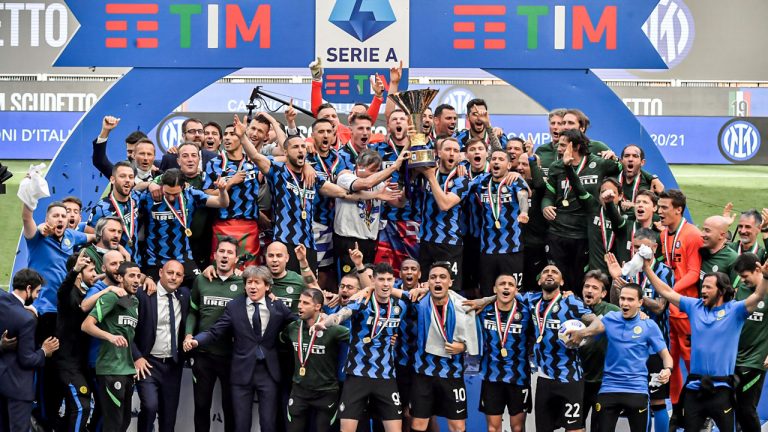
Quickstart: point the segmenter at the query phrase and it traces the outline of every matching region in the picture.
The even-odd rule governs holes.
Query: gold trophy
[[[434,150],[429,147],[427,138],[423,131],[422,120],[424,111],[427,109],[438,94],[438,90],[432,89],[422,89],[418,90],[411,90],[387,96],[392,99],[399,108],[403,110],[410,119],[417,133],[409,135],[409,140],[410,144],[405,148],[411,152],[411,157],[408,163],[408,169],[423,167],[436,167]]]

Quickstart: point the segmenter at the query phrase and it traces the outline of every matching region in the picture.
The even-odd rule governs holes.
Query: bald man
[[[700,253],[702,261],[699,286],[702,282],[705,274],[716,272],[721,272],[726,274],[731,278],[732,286],[737,287],[739,283],[739,276],[733,269],[734,263],[738,257],[738,252],[727,246],[728,239],[727,235],[730,223],[727,219],[722,216],[711,216],[706,219],[701,228],[702,247],[700,249]]]
[[[301,293],[306,287],[303,278],[297,273],[291,270],[287,270],[287,265],[291,255],[286,245],[280,241],[275,241],[268,246],[266,254],[266,264],[270,271],[273,279],[273,284],[270,291],[287,306],[293,313],[297,313],[298,303]],[[312,269],[313,274],[316,269]]]
[[[182,349],[186,320],[189,311],[190,299],[189,288],[181,286],[185,276],[184,267],[179,261],[170,260],[158,271],[160,276],[155,295],[149,296],[142,290],[138,290],[139,310],[135,341],[132,347],[135,368],[137,372],[137,383],[141,404],[137,428],[138,432],[151,432],[156,418],[160,432],[174,432],[183,368]]]

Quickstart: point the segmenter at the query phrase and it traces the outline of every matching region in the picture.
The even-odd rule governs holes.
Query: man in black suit
[[[202,160],[201,170],[204,170],[208,162],[212,159],[219,155],[215,152],[212,152],[205,149],[203,144],[204,136],[204,130],[203,123],[200,119],[192,118],[188,118],[182,124],[183,139],[178,145],[189,142],[193,143],[200,152],[200,156]],[[182,168],[178,159],[180,155],[177,147],[171,147],[168,151],[162,158],[160,164],[160,170],[165,171],[175,168],[179,169]]]
[[[139,319],[132,351],[138,379],[137,384],[141,404],[137,428],[138,432],[153,432],[156,417],[158,417],[159,432],[174,432],[179,401],[181,381],[183,370],[182,346],[186,318],[189,312],[190,296],[188,288],[180,286],[184,279],[184,267],[180,262],[173,260],[166,263],[159,271],[160,277],[155,295],[149,296],[142,290],[136,294],[139,301]]]
[[[285,326],[297,318],[280,300],[274,301],[264,296],[272,284],[271,272],[265,267],[250,266],[242,274],[245,284],[246,296],[240,297],[228,303],[222,316],[210,329],[186,341],[184,347],[187,351],[205,345],[218,338],[228,335],[234,335],[234,342],[231,373],[232,398],[236,432],[247,432],[251,429],[253,396],[258,393],[260,431],[265,432],[275,432],[279,395],[277,383],[280,377],[280,366],[276,349],[279,334]]]
[[[58,339],[50,337],[45,340],[40,349],[36,349],[34,340],[37,321],[35,315],[24,307],[32,300],[32,293],[43,285],[43,278],[32,269],[22,269],[14,275],[12,283],[13,290],[10,294],[0,290],[0,333],[4,338],[15,339],[17,344],[15,350],[0,350],[0,431],[29,431],[31,426],[32,402],[35,398],[34,379],[34,369],[44,367],[46,357],[50,357],[59,347]]]

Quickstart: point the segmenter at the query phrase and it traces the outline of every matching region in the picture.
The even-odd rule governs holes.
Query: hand
[[[316,81],[321,81],[323,73],[322,62],[320,57],[318,57],[313,61],[309,64],[310,72],[311,70],[312,79]]]
[[[304,264],[308,264],[307,259],[306,248],[304,245],[300,244],[296,246],[294,250],[297,261],[299,262],[301,267],[307,267],[309,266]]]
[[[383,96],[384,88],[384,84],[382,78],[376,72],[375,76],[370,77],[370,82],[371,88],[374,93],[376,97],[380,98]]]
[[[515,171],[511,171],[506,174],[502,180],[502,184],[507,185],[513,184],[519,180],[521,176],[521,174]]]
[[[13,351],[17,349],[18,342],[16,337],[8,338],[8,333],[6,329],[1,336],[0,341],[0,352],[4,352]]]
[[[565,332],[568,337],[568,341],[566,345],[571,348],[579,347],[582,342],[586,337],[585,330],[570,329]]]
[[[215,267],[212,265],[210,265],[204,269],[202,273],[202,274],[209,282],[213,280],[213,279],[217,277],[217,273]]]
[[[425,179],[434,178],[436,179],[437,173],[437,168],[436,166],[434,167],[421,167],[416,169],[416,171],[422,174],[425,178]]]
[[[327,330],[327,327],[326,322],[327,316],[325,315],[321,315],[316,321],[310,329],[310,333],[315,333],[313,332]]]
[[[502,128],[497,127],[493,127],[492,130],[493,134],[497,136],[499,139],[503,136],[504,136],[504,132]]]
[[[146,277],[143,284],[143,288],[146,293],[150,296],[154,294],[157,290],[156,284],[151,278],[147,277]]]
[[[763,362],[763,366],[764,368],[768,368],[768,357],[766,357],[766,358]]]
[[[169,154],[178,154],[178,148],[175,146],[173,146],[169,148],[168,147],[167,152]]]
[[[572,147],[570,144],[568,144],[563,155],[562,159],[564,166],[567,166],[572,165],[574,159]]]
[[[142,357],[134,361],[134,366],[137,372],[134,377],[138,380],[145,379],[152,375],[150,370],[152,367],[147,360]]]
[[[601,203],[606,204],[613,201],[615,197],[615,194],[613,190],[607,189],[600,194]]]
[[[597,154],[604,159],[611,159],[616,160],[618,159],[616,155],[613,151],[609,150],[605,150]]]
[[[348,252],[351,261],[352,261],[356,268],[362,268],[364,264],[364,258],[363,254],[359,248],[357,242],[355,242],[354,249],[349,249]]]
[[[461,303],[464,308],[468,308],[468,310],[473,310],[476,312],[480,312],[486,305],[480,300],[482,299],[475,299],[471,300],[466,300]]]
[[[303,176],[304,184],[307,189],[311,189],[315,187],[317,176],[317,172],[311,165],[307,163],[308,164],[304,164],[303,171]]]
[[[664,190],[664,186],[660,179],[654,177],[651,181],[651,189],[654,193],[659,194]]]
[[[634,208],[634,204],[633,202],[626,199],[625,199],[620,202],[620,207],[622,211],[627,211]]]
[[[728,202],[724,207],[722,216],[728,221],[728,226],[732,225],[735,220],[735,214],[733,211],[733,207],[734,207],[732,202]]]
[[[378,191],[376,195],[376,199],[383,201],[397,201],[401,199],[403,192],[399,190],[395,189],[391,189],[390,187],[385,187]]]
[[[264,212],[260,211],[259,210],[259,214],[258,225],[260,230],[263,231],[271,228],[272,224],[272,222],[269,218]]]
[[[369,287],[361,290],[351,296],[349,300],[350,303],[355,303],[361,301],[368,301],[373,293],[373,287]]]
[[[763,208],[761,211],[762,220],[763,220],[760,226],[761,230],[766,228],[767,226],[768,228],[768,208]]]
[[[641,311],[638,314],[641,320],[648,320],[649,318],[649,316],[645,313]]]
[[[529,138],[525,141],[524,146],[524,152],[530,157],[534,155],[534,145],[532,140],[529,135]]]
[[[191,335],[187,335],[190,337],[185,339],[183,343],[183,348],[185,352],[188,352],[198,347],[199,343],[198,341],[191,337]]]
[[[665,227],[661,222],[662,221],[655,221],[653,223],[657,231],[661,232],[663,231]]]
[[[396,160],[394,166],[398,169],[406,162],[410,159],[411,155],[410,151],[405,150],[407,151],[402,151],[398,156],[397,160]]]
[[[114,293],[119,297],[123,297],[129,294],[125,291],[123,288],[115,286],[111,286],[110,285],[109,290]]]
[[[573,291],[565,289],[564,288],[561,292],[562,298],[564,299],[574,295]]]
[[[413,303],[420,301],[429,291],[429,289],[424,287],[418,287],[420,288],[415,288],[410,290],[409,293],[411,300],[412,304]]]
[[[460,164],[460,165],[457,166],[456,171],[456,176],[459,177],[465,177],[468,175],[468,171],[465,165]]]
[[[54,232],[54,227],[50,225],[47,223],[43,223],[38,226],[38,230],[42,236],[46,237],[52,235]]]
[[[120,252],[126,262],[130,262],[132,259],[131,255],[124,246],[119,244],[117,250],[119,252]]]
[[[150,181],[149,184],[148,189],[153,199],[153,201],[158,202],[163,198],[162,189],[162,187],[154,182]]]
[[[297,112],[293,106],[293,98],[291,98],[290,101],[289,106],[285,113],[286,122],[289,128],[295,128],[296,124],[295,121],[297,117]]]
[[[609,252],[604,255],[604,259],[607,265],[609,273],[613,279],[621,279],[622,273],[622,268],[614,254]]]
[[[50,357],[53,353],[59,349],[59,340],[54,337],[49,337],[43,342],[42,347],[46,357]]]
[[[227,176],[226,185],[227,185],[231,188],[233,186],[240,184],[244,182],[246,177],[246,172],[244,171],[238,171],[228,178]]]
[[[527,224],[529,221],[529,215],[526,213],[520,213],[517,218],[518,223],[525,224]]]
[[[658,375],[657,381],[661,384],[665,384],[670,381],[669,380],[671,376],[671,372],[670,369],[664,368]]]
[[[120,119],[113,116],[105,116],[102,121],[101,137],[106,138],[114,128],[118,126]]]
[[[395,346],[397,342],[397,333],[396,333],[392,335],[390,339],[390,344],[391,346]]]
[[[455,342],[457,341],[450,343],[445,342],[445,350],[448,354],[453,355],[455,355],[463,353],[466,349],[466,345],[462,342]]]
[[[233,120],[233,124],[235,135],[242,139],[246,131],[248,122],[247,118],[244,114],[242,122],[240,120],[237,114],[235,114]]]
[[[400,60],[399,65],[394,67],[390,68],[390,83],[398,83],[400,82],[402,78],[403,62],[404,61]]]
[[[119,348],[123,348],[128,347],[128,343],[126,339],[122,336],[118,335],[111,335],[110,341],[109,342],[113,344],[115,346]]]
[[[556,217],[556,207],[552,206],[547,206],[542,209],[542,212],[545,218],[549,221],[554,221]]]
[[[333,308],[339,305],[340,301],[340,296],[337,294],[331,292],[325,291],[324,290],[325,303],[329,308]]]
[[[310,154],[316,154],[317,152],[315,145],[316,144],[312,141],[307,141],[307,153]]]
[[[85,253],[83,249],[78,256],[76,263],[73,269],[76,273],[80,273],[83,269],[91,263],[91,259]]]

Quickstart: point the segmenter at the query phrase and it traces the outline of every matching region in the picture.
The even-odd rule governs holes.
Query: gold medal
[[[495,223],[495,227],[496,229],[500,229],[501,227],[500,221],[496,220]]]
[[[191,237],[192,235],[192,230],[190,228],[186,228],[184,232],[187,237]]]
[[[305,376],[306,372],[306,368],[304,367],[300,367],[299,370],[299,376]]]
[[[569,201],[567,199],[563,199],[562,202],[562,206],[564,207],[568,207],[569,205]]]
[[[304,221],[305,219],[306,221],[307,215],[306,211],[302,211],[301,216],[301,217]]]
[[[500,353],[501,351],[501,356],[503,357],[507,357],[508,352],[506,348],[501,348]]]
[[[363,338],[363,343],[367,344],[370,343],[371,343],[372,339],[369,337],[367,336]]]
[[[537,338],[536,343],[541,343],[543,339],[543,335],[541,335]]]
[[[131,247],[133,247],[133,240],[129,240],[128,242],[128,246]]]

